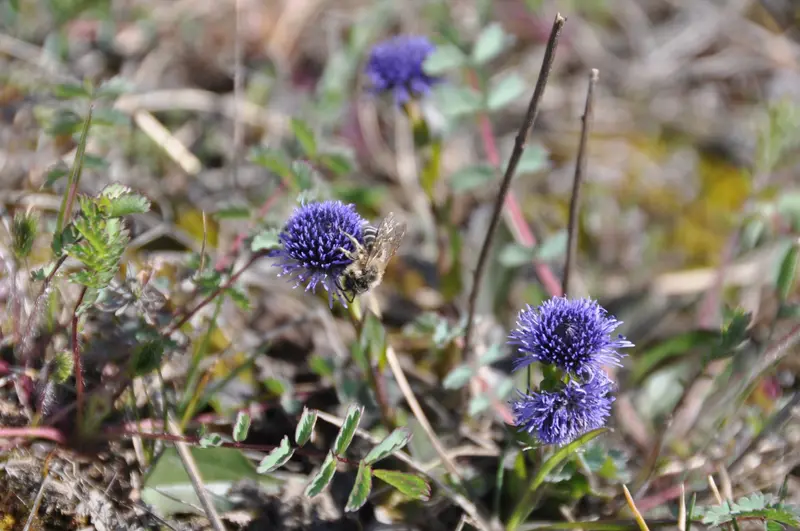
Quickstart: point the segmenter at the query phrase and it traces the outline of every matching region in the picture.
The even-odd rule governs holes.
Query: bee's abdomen
[[[363,241],[366,248],[371,248],[376,238],[377,234],[377,227],[370,225],[366,225],[363,230],[362,237],[363,235]]]

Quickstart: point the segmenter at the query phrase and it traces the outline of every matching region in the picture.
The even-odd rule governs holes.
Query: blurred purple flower
[[[388,39],[377,44],[372,49],[365,70],[372,84],[371,90],[377,93],[392,92],[398,105],[405,104],[410,98],[426,95],[439,79],[428,75],[423,71],[423,63],[429,54],[435,50],[435,45],[427,38],[423,36],[402,35]]]
[[[610,414],[611,405],[615,399],[612,394],[614,385],[602,370],[592,374],[590,380],[585,383],[571,381],[556,391],[540,391],[529,395],[519,392],[520,398],[512,403],[512,410],[517,428],[536,436],[543,444],[566,445],[585,433],[604,426]]]
[[[570,374],[585,377],[600,370],[603,365],[620,365],[620,360],[623,356],[617,349],[632,347],[632,343],[620,334],[612,338],[611,332],[623,323],[610,315],[597,302],[590,299],[568,299],[564,297],[553,297],[534,309],[528,306],[518,314],[517,328],[510,333],[510,344],[518,346],[521,356],[514,361],[514,371],[536,362],[553,365]]]
[[[278,276],[287,276],[296,281],[295,286],[306,285],[306,291],[316,292],[317,285],[321,284],[328,292],[331,309],[335,298],[347,306],[337,282],[344,270],[352,261],[342,253],[341,248],[355,252],[354,244],[344,233],[350,234],[358,241],[362,241],[362,231],[365,221],[355,210],[355,205],[346,205],[340,201],[325,201],[304,204],[296,208],[279,235],[279,242],[282,247],[272,252],[271,256],[279,258],[279,262],[273,265],[282,269]]]

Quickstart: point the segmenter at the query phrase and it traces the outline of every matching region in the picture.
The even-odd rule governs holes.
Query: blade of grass
[[[94,107],[94,102],[90,102],[89,108],[86,119],[84,122],[74,161],[68,177],[67,188],[58,213],[56,224],[55,235],[60,234],[63,228],[69,221],[75,197],[77,194],[78,187],[82,171],[88,135]]]
[[[626,485],[623,484],[623,489],[626,500],[628,504],[641,531],[649,531],[647,524],[636,506],[634,501]]]

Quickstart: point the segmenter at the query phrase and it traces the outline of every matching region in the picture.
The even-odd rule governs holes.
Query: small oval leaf
[[[786,301],[794,288],[797,276],[798,264],[800,257],[800,245],[793,243],[785,254],[780,266],[777,282],[778,295],[781,302]]]
[[[466,57],[457,46],[446,44],[437,47],[431,54],[427,56],[423,64],[423,69],[425,73],[432,76],[436,76],[461,66],[465,63]]]
[[[409,498],[427,501],[430,497],[431,492],[430,485],[420,476],[413,474],[389,470],[374,470],[373,474],[378,478],[390,485]]]
[[[317,147],[314,133],[310,126],[305,122],[296,118],[291,118],[291,128],[294,134],[301,146],[305,154],[313,158],[317,152]]]
[[[502,78],[495,86],[491,88],[487,97],[487,107],[491,110],[498,110],[506,106],[522,95],[525,90],[525,83],[520,76],[514,74]]]
[[[450,371],[445,377],[442,383],[445,389],[460,389],[469,382],[472,377],[474,372],[471,366],[465,365],[459,365]]]
[[[372,485],[372,469],[365,461],[361,461],[358,470],[354,485],[349,496],[344,512],[354,512],[361,508],[366,502],[371,491]]]
[[[296,429],[295,437],[295,441],[298,446],[303,446],[311,437],[317,418],[317,411],[304,407],[302,415]]]
[[[305,495],[310,498],[314,497],[321,493],[329,484],[336,470],[336,464],[337,462],[332,452],[329,452],[319,471],[311,480],[305,490]]]
[[[496,57],[505,47],[508,39],[506,34],[501,25],[495,22],[485,27],[476,40],[471,53],[473,62],[480,65]]]
[[[404,448],[411,438],[411,433],[406,427],[396,429],[371,450],[363,460],[368,464],[372,464]]]
[[[352,441],[354,435],[360,421],[364,408],[363,406],[351,405],[348,409],[345,420],[340,429],[334,442],[333,451],[334,455],[342,455],[347,449]]]
[[[259,464],[257,471],[259,474],[263,474],[271,472],[281,467],[292,457],[294,450],[290,445],[289,436],[284,436],[279,446],[271,451]]]
[[[238,412],[237,416],[233,431],[233,438],[236,442],[240,442],[246,439],[250,426],[251,422],[251,418],[248,414],[243,412]]]

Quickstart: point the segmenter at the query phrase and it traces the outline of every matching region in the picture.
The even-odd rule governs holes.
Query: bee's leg
[[[362,246],[361,242],[360,242],[352,235],[346,232],[341,229],[339,229],[342,233],[350,239],[354,245],[356,250],[360,249]]]
[[[347,258],[351,260],[355,260],[356,256],[350,251],[342,247],[341,246],[338,250]]]

